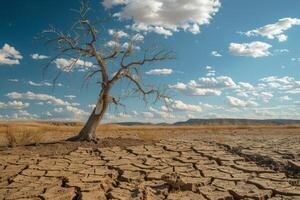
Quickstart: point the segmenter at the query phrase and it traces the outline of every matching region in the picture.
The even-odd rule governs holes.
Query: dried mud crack
[[[268,199],[276,200],[285,199],[300,199],[300,188],[299,179],[295,173],[289,173],[272,168],[273,162],[269,168],[266,163],[254,162],[256,160],[243,154],[243,150],[236,151],[233,146],[201,140],[187,141],[163,140],[153,144],[139,145],[138,146],[99,148],[78,147],[74,150],[64,155],[34,155],[30,154],[21,156],[7,150],[0,158],[0,199],[88,199],[117,199],[121,200],[130,199],[160,200],[167,199],[171,200],[184,199],[205,200]],[[290,160],[289,163],[293,163],[296,169],[298,160]],[[250,148],[245,148],[248,152]]]

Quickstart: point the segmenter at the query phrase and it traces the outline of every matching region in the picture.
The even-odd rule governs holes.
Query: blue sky
[[[120,45],[124,44],[130,35],[137,35],[142,38],[135,51],[156,43],[167,49],[173,50],[177,56],[177,60],[147,66],[141,70],[146,83],[154,83],[168,88],[168,92],[173,98],[167,110],[162,103],[146,105],[137,98],[128,98],[123,103],[127,105],[126,109],[111,106],[105,118],[105,122],[129,121],[171,122],[185,120],[189,118],[215,118],[219,117],[244,118],[279,118],[300,119],[300,47],[299,42],[300,25],[299,0],[251,0],[246,1],[234,0],[192,0],[188,2],[177,0],[151,0],[147,1],[133,0],[113,0],[95,1],[90,2],[95,17],[109,19],[107,23],[99,28],[103,30],[99,37],[106,41],[99,45],[108,46],[113,34],[120,35]],[[66,32],[78,16],[70,9],[79,7],[79,2],[71,0],[58,1],[48,0],[41,1],[35,0],[27,1],[3,0],[0,15],[0,116],[1,120],[20,119],[65,120],[85,121],[96,102],[99,88],[92,79],[88,87],[83,86],[82,78],[94,61],[89,58],[84,58],[76,65],[77,69],[70,73],[63,71],[57,82],[56,88],[52,88],[52,80],[70,58],[60,57],[51,64],[49,69],[43,78],[43,68],[56,53],[53,48],[47,47],[40,41],[34,40],[35,36],[51,24]],[[117,94],[124,89],[124,84],[117,84],[112,93]],[[115,67],[111,66],[110,73],[114,72]]]

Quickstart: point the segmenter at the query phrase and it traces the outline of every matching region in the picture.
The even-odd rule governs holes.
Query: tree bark
[[[108,92],[104,93],[101,94],[96,106],[91,114],[88,119],[84,126],[81,130],[79,134],[75,136],[68,139],[68,141],[96,141],[96,130],[102,119],[105,113],[107,106],[107,97]]]

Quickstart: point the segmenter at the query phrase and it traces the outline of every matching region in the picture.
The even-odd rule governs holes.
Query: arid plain
[[[79,123],[18,121],[20,122],[1,122],[0,127],[0,199],[196,199],[277,199],[300,199],[300,126],[170,126],[137,126],[103,125],[97,131],[100,140],[97,144],[85,142],[65,142],[64,139],[76,134],[83,125]]]

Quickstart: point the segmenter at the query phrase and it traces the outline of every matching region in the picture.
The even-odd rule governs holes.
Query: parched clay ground
[[[2,148],[0,152],[0,199],[84,199],[88,200],[97,199],[141,199],[154,200],[167,199],[172,200],[191,199],[195,200],[208,199],[216,200],[255,199],[270,199],[274,200],[287,199],[300,199],[300,136],[296,134],[289,137],[283,134],[274,136],[270,135],[265,136],[259,135],[254,137],[250,135],[229,134],[223,137],[208,135],[191,135],[186,137],[163,139],[156,142],[146,142],[130,139],[120,139],[103,140],[100,146],[81,143],[61,143],[45,146],[9,149]]]

